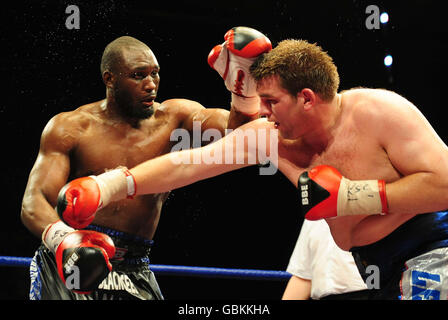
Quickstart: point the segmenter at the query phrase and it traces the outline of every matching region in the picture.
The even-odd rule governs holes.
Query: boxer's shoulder
[[[71,111],[62,112],[57,114],[50,119],[43,130],[42,135],[43,142],[48,142],[52,144],[57,144],[58,141],[64,145],[71,144],[67,142],[75,142],[80,136],[89,126],[94,121],[98,121],[97,111],[98,107],[97,103],[90,104],[81,106]]]
[[[377,121],[381,121],[386,118],[390,118],[394,114],[399,114],[411,110],[412,104],[407,100],[398,94],[392,91],[384,89],[379,89],[363,88],[355,88],[341,92],[342,110],[346,118],[350,118],[357,123],[369,125],[370,124],[377,124]]]
[[[194,119],[195,115],[202,110],[206,110],[204,106],[197,102],[192,100],[180,98],[175,98],[173,99],[166,100],[161,103],[155,109],[155,113],[154,115],[156,119],[164,118],[166,122],[167,121],[174,124],[177,127],[182,125],[188,119]]]
[[[181,98],[175,98],[169,99],[164,101],[158,106],[157,111],[162,111],[174,115],[190,115],[191,113],[204,108],[201,104],[195,101],[187,99]]]
[[[385,89],[379,88],[370,88],[359,87],[344,91],[340,92],[344,106],[348,108],[355,108],[359,111],[380,110],[383,108],[389,108],[390,105],[405,105],[409,106],[411,103],[406,99],[397,93],[393,91]],[[361,108],[369,108],[366,110]]]
[[[90,121],[99,119],[99,115],[105,110],[101,106],[101,101],[96,102],[83,105],[78,107],[73,110],[59,113],[52,118],[49,122],[50,124],[64,126],[68,127],[78,125],[84,126]]]

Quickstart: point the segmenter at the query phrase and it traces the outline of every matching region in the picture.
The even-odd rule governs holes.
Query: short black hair
[[[132,47],[139,47],[150,48],[146,44],[139,40],[133,37],[129,36],[123,36],[114,40],[107,45],[103,53],[101,61],[100,69],[102,75],[105,71],[109,71],[113,72],[115,70],[117,63],[121,59],[122,55],[122,49]]]

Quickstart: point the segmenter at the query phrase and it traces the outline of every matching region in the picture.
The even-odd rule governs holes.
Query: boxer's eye
[[[147,76],[144,73],[140,72],[135,72],[132,74],[132,78],[140,80],[145,78]]]
[[[268,100],[267,103],[268,105],[272,107],[272,106],[276,104],[278,102],[275,100]]]

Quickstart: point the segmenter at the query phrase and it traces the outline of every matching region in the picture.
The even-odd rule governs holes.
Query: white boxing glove
[[[232,94],[232,103],[237,111],[249,115],[257,114],[259,110],[259,100],[256,90],[256,83],[249,71],[250,67],[259,55],[268,52],[272,49],[272,45],[269,39],[262,33],[254,29],[247,27],[234,27],[227,32],[224,37],[225,43],[218,45],[213,48],[208,57],[208,62],[211,67],[217,71],[224,80],[226,87]]]

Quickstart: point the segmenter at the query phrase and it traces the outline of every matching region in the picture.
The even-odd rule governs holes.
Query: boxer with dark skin
[[[139,45],[135,42],[131,47],[122,45],[120,61],[116,61],[113,71],[104,69],[103,78],[106,88],[106,98],[80,107],[74,111],[61,113],[51,119],[43,131],[39,153],[29,178],[22,207],[22,221],[35,235],[40,237],[46,225],[59,219],[54,209],[59,190],[66,182],[78,177],[102,173],[106,169],[122,166],[132,167],[146,160],[169,152],[174,143],[170,139],[171,132],[179,127],[192,131],[194,121],[200,121],[202,130],[213,128],[220,130],[224,134],[224,129],[234,127],[250,119],[239,113],[222,109],[207,109],[197,102],[184,99],[171,99],[160,103],[155,101],[160,81],[160,67],[152,51],[143,44]],[[95,221],[95,223],[151,239],[157,227],[163,202],[167,197],[167,193],[147,195],[132,200],[124,200],[104,209]]]
[[[171,99],[160,103],[156,101],[160,80],[160,67],[154,54],[147,45],[134,38],[125,36],[118,38],[107,46],[104,52],[101,64],[102,78],[106,88],[106,99],[84,105],[72,111],[60,113],[53,117],[44,128],[41,138],[39,153],[30,174],[23,199],[21,217],[25,226],[37,237],[42,237],[45,228],[59,219],[55,209],[59,190],[68,182],[78,177],[99,174],[118,166],[133,167],[146,160],[168,153],[175,142],[170,140],[170,136],[175,129],[185,129],[191,132],[195,121],[200,123],[202,131],[212,128],[220,131],[223,137],[226,128],[234,128],[255,118],[259,114],[249,115],[239,111],[232,103],[230,111],[223,109],[208,109],[197,102],[185,99]],[[145,241],[153,238],[160,218],[162,206],[167,197],[167,192],[155,194],[138,196],[118,202],[104,208],[93,223],[100,227],[125,233]],[[59,296],[43,297],[50,299],[64,299],[83,298],[83,296]],[[153,293],[153,298],[161,298],[160,293]]]

